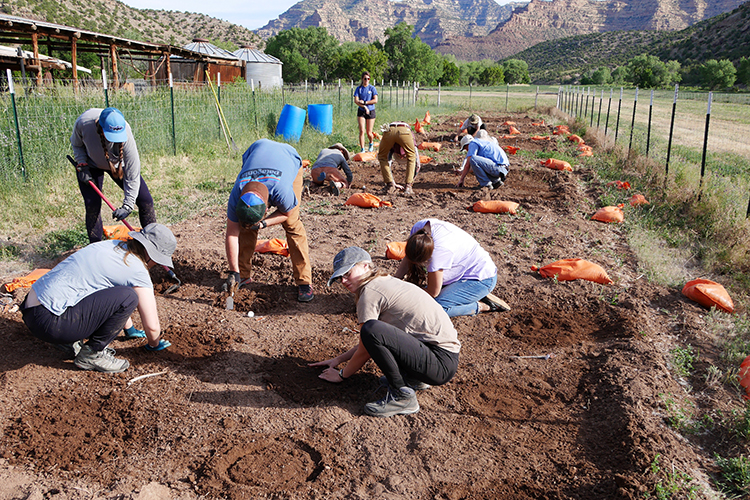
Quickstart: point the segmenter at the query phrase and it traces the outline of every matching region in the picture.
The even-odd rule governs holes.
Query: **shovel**
[[[225,310],[233,310],[234,308],[234,302],[233,297],[238,287],[239,283],[234,282],[236,283],[233,283],[229,291],[229,295],[226,300]]]
[[[169,274],[170,278],[174,279],[178,283],[169,287],[163,294],[169,294],[174,292],[179,289],[182,283],[176,275],[173,270],[166,266],[162,265],[162,266]],[[114,213],[115,208],[97,186],[90,180],[88,183],[108,206]],[[78,172],[78,167],[76,162],[70,155],[66,155],[67,158],[76,169]],[[123,219],[122,221],[127,228],[131,231],[134,230],[133,226],[127,221]]]

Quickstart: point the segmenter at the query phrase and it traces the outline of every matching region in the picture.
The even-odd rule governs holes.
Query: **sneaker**
[[[133,326],[129,329],[123,329],[124,337],[125,340],[128,340],[144,338],[146,337],[145,331],[138,329]]]
[[[331,182],[329,187],[331,192],[334,196],[339,196],[340,194],[340,189],[336,182]]]
[[[83,341],[78,341],[73,343],[67,344],[53,344],[54,348],[64,353],[64,359],[73,359],[77,356],[81,349],[83,345]]]
[[[374,145],[371,141],[371,143],[369,143],[368,152],[373,152],[374,150]]]
[[[388,388],[387,394],[382,400],[371,402],[366,404],[364,410],[367,415],[379,417],[390,417],[395,415],[412,414],[419,411],[419,406],[415,391],[409,387],[403,387],[399,389]]]
[[[366,151],[364,147],[362,148],[361,149],[360,153],[365,153]]]
[[[404,377],[404,381],[408,387],[410,387],[416,391],[426,390],[431,388],[432,386],[428,384],[418,380],[407,377]],[[389,385],[386,377],[382,375],[379,379],[380,387],[388,387]]]
[[[252,278],[246,278],[241,280],[237,288],[238,289],[242,288],[243,287],[249,287],[252,282]]]
[[[483,303],[490,307],[490,312],[499,312],[497,311],[505,312],[511,310],[510,306],[504,301],[495,295],[490,293],[479,301]]]
[[[83,345],[74,362],[77,367],[84,370],[92,370],[109,373],[119,373],[124,371],[130,366],[128,361],[124,359],[118,359],[114,357],[114,350],[106,348],[102,351],[94,351],[87,345]]]
[[[406,186],[403,194],[406,196],[411,196],[414,194],[413,190],[411,186]]]
[[[300,302],[309,302],[313,299],[314,295],[312,290],[311,285],[303,285],[298,285],[298,295],[297,300]]]
[[[500,179],[496,179],[498,180],[492,182],[492,190],[497,189],[502,186],[503,186],[504,182]]]
[[[311,179],[304,179],[303,182],[303,193],[306,193],[309,198],[310,195]]]

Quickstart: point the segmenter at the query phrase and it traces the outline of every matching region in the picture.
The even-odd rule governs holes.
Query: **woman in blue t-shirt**
[[[367,135],[369,142],[368,151],[372,152],[374,149],[373,141],[374,137],[373,129],[376,116],[375,105],[378,100],[378,93],[374,86],[370,85],[370,73],[366,71],[362,73],[361,81],[361,85],[356,88],[354,94],[354,102],[358,106],[357,117],[359,129],[359,138],[360,152],[365,152],[365,135]]]

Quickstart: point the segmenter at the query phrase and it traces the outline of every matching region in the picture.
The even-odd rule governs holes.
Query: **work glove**
[[[230,292],[238,286],[240,282],[240,272],[234,272],[230,271],[228,277],[222,287],[223,292]]]
[[[133,208],[126,206],[128,205],[123,205],[123,206],[115,210],[112,215],[113,219],[117,221],[121,221],[127,217],[131,212]]]
[[[171,346],[171,342],[161,339],[158,345],[154,347],[151,347],[148,343],[144,346],[146,350],[154,352],[155,351],[160,351],[167,348]]]
[[[89,184],[87,183],[93,180],[91,175],[89,165],[84,163],[81,163],[76,167],[77,173],[78,182],[82,184]]]

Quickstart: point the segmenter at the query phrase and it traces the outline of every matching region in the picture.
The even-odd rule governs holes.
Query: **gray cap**
[[[360,262],[372,262],[371,258],[368,252],[362,248],[353,246],[346,248],[338,253],[335,257],[333,263],[334,271],[328,281],[328,286],[332,285],[332,282],[346,274],[353,266]]]
[[[474,137],[469,134],[467,134],[461,139],[460,144],[460,148],[461,150],[471,142],[473,141]]]
[[[161,224],[155,223],[151,223],[139,231],[129,231],[129,236],[143,244],[151,260],[159,264],[172,268],[173,264],[171,257],[176,248],[176,240],[170,229]]]

